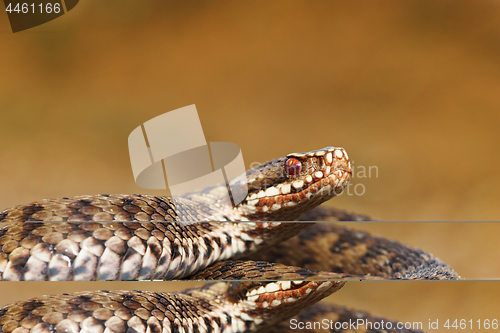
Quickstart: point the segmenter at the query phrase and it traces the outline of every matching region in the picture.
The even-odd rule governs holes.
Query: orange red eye
[[[298,159],[294,158],[289,158],[286,162],[285,167],[287,174],[291,176],[295,176],[299,174],[301,172],[302,166],[301,162]]]

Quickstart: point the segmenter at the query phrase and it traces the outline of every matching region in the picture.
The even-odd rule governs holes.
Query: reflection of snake
[[[51,296],[45,296],[15,303],[0,309],[0,332],[7,333],[97,333],[102,332],[109,333],[216,332],[276,332],[351,332],[422,333],[417,330],[396,330],[398,323],[359,312],[332,305],[322,304],[315,305],[288,321],[293,316],[314,303],[341,288],[345,282],[333,281],[290,281],[268,282],[247,281],[230,283],[218,282],[176,293],[168,293],[144,291],[114,291],[84,292]],[[299,328],[318,327],[321,323],[320,330],[296,329]]]
[[[356,278],[411,279],[455,279],[459,276],[446,265],[431,255],[398,243],[357,231],[326,224],[278,222],[273,221],[366,220],[364,216],[316,206],[340,193],[347,184],[351,175],[351,167],[346,152],[340,148],[327,148],[303,154],[293,154],[263,164],[247,172],[248,194],[245,200],[235,207],[224,203],[220,198],[228,192],[226,186],[217,186],[173,200],[167,197],[144,195],[97,195],[45,200],[5,210],[0,216],[3,226],[0,230],[0,271],[2,280],[135,280],[192,278],[199,279],[264,279],[268,280],[289,279],[295,280]],[[180,219],[206,222],[192,224],[170,223]],[[209,221],[268,221],[242,223]],[[286,317],[292,316],[299,311],[286,310]],[[261,261],[228,261],[235,259],[249,259]],[[268,262],[281,262],[292,267]],[[300,304],[301,310],[309,303]],[[242,290],[233,286],[231,290]],[[36,308],[42,304],[36,301]]]

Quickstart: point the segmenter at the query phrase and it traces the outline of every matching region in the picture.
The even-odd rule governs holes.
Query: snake
[[[399,329],[397,322],[340,306],[319,303],[315,304],[319,300],[337,291],[344,286],[344,281],[326,281],[285,281],[267,282],[259,281],[213,282],[194,288],[175,293],[119,290],[115,291],[81,292],[39,297],[13,303],[0,309],[0,332],[5,333],[101,333],[123,333],[222,332],[240,333],[247,332],[318,332],[318,330],[309,329],[308,325],[325,325],[329,332],[424,333],[419,329]]]
[[[9,208],[0,213],[0,278],[5,281],[167,280],[186,279],[211,280],[252,280],[256,283],[274,283],[278,280],[287,280],[315,282],[320,279],[335,285],[343,279],[459,279],[458,274],[433,255],[384,238],[326,223],[309,223],[316,221],[371,221],[369,217],[319,205],[340,194],[347,185],[352,175],[351,162],[344,148],[329,147],[304,153],[294,153],[269,161],[248,171],[246,177],[247,197],[237,205],[222,199],[227,193],[227,184],[217,185],[176,198],[140,194],[130,195],[91,195],[42,200]],[[288,315],[296,315],[292,310],[278,310]],[[104,294],[90,294],[84,297],[100,297]],[[230,283],[229,290],[241,290]],[[137,293],[129,297],[143,297]],[[197,223],[181,223],[187,220]],[[300,305],[302,310],[309,305]]]

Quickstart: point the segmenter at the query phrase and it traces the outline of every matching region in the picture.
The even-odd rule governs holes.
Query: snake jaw
[[[266,163],[254,169],[247,175],[248,181],[248,196],[237,209],[251,220],[294,220],[307,211],[341,193],[350,180],[352,173],[349,157],[343,148],[329,147],[307,153],[292,153],[283,158]]]
[[[233,292],[227,296],[234,304],[239,304],[238,306],[244,314],[245,320],[251,320],[259,327],[272,325],[289,318],[301,311],[303,307],[312,304],[329,295],[339,290],[345,283],[341,281],[277,281],[273,282],[251,281],[234,283],[233,286],[227,290]],[[234,290],[239,291],[234,294]]]

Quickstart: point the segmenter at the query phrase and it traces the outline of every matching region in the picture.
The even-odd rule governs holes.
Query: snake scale
[[[390,240],[326,223],[307,223],[311,221],[337,221],[370,220],[365,216],[317,206],[342,192],[352,176],[351,165],[345,149],[329,147],[306,153],[295,153],[265,163],[247,172],[248,195],[240,204],[233,206],[220,199],[227,190],[226,185],[215,186],[175,199],[149,195],[94,195],[44,200],[7,209],[0,214],[0,275],[2,280],[162,280],[185,279],[222,280],[253,280],[244,282],[218,283],[176,294],[161,294],[149,292],[95,292],[44,297],[4,307],[0,312],[0,325],[3,332],[25,333],[30,332],[119,332],[131,329],[141,332],[247,332],[265,329],[296,314],[313,303],[339,289],[345,282],[340,279],[458,279],[458,275],[444,263],[430,254]],[[117,326],[107,326],[108,320],[118,321],[116,308],[128,302],[134,305]],[[356,316],[354,312],[337,308],[339,314]],[[71,314],[76,311],[80,320],[73,320]],[[268,280],[291,280],[295,282],[273,282]],[[187,219],[198,223],[178,223]],[[101,302],[112,302],[109,308]],[[142,305],[146,299],[151,305]]]

